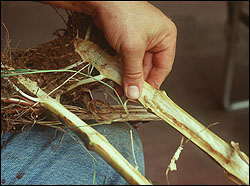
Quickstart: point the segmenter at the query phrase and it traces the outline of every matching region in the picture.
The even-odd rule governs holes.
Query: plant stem
[[[41,105],[53,113],[64,121],[66,125],[68,125],[73,132],[78,135],[88,149],[93,151],[97,153],[115,169],[131,184],[138,184],[149,185],[151,184],[146,178],[142,176],[140,172],[135,169],[116,149],[108,142],[106,138],[80,119],[74,114],[67,109],[57,101],[49,96],[37,86],[37,84],[29,79],[22,76],[18,76],[18,81],[28,90],[32,93],[36,93]]]
[[[141,97],[138,99],[144,106],[144,107],[149,109],[189,139],[200,148],[209,155],[221,165],[226,171],[240,180],[245,184],[249,184],[249,160],[248,156],[239,150],[235,148],[233,141],[230,145],[224,141],[183,110],[170,99],[165,92],[156,89],[147,83],[145,81]],[[95,63],[95,68],[103,75],[107,78],[115,82],[120,85],[122,85],[122,66],[121,62],[119,58],[111,56],[106,53]],[[101,54],[102,50],[95,43],[78,38],[75,42],[75,47],[77,52],[81,57],[87,61],[90,61]]]

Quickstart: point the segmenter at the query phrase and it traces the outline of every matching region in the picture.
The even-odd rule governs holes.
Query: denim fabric
[[[123,178],[96,153],[90,152],[98,162],[93,163],[93,159],[86,150],[69,135],[65,134],[61,144],[56,150],[56,147],[60,141],[63,132],[58,132],[55,139],[51,144],[51,140],[55,133],[55,129],[54,129],[36,125],[28,131],[15,134],[6,134],[1,140],[2,149],[1,150],[1,179],[2,185],[91,185],[93,184],[100,185],[104,184],[109,185],[123,185],[128,184]],[[114,123],[116,124],[95,126],[94,128],[106,137],[109,142],[128,160],[131,164],[135,166],[135,162],[132,151],[130,132],[132,129],[135,157],[140,171],[144,176],[144,158],[142,146],[140,138],[136,131],[128,123]],[[80,139],[70,131],[69,134],[73,135],[76,139]]]

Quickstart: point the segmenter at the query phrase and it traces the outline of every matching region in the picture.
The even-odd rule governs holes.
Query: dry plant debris
[[[94,93],[111,87],[109,84],[111,80],[116,83],[121,84],[122,67],[119,56],[112,50],[105,40],[103,35],[91,22],[89,17],[82,14],[70,12],[67,27],[62,35],[57,32],[57,39],[25,51],[11,48],[8,44],[5,51],[1,53],[2,64],[1,83],[1,105],[2,135],[8,131],[21,131],[27,124],[31,125],[51,122],[49,126],[56,120],[51,114],[47,114],[52,112],[56,113],[71,125],[76,125],[73,120],[86,124],[71,112],[82,111],[87,112],[98,122],[102,121],[106,122],[110,122],[109,116],[115,106],[109,105],[107,100],[94,99]],[[143,92],[139,100],[145,108],[144,113],[147,113],[146,109],[149,109],[185,136],[191,141],[217,161],[227,172],[237,178],[245,184],[249,184],[249,159],[244,153],[240,151],[237,144],[233,143],[229,145],[201,124],[175,104],[164,92],[155,89],[145,82]],[[106,161],[112,165],[117,166],[117,170],[132,184],[139,183],[150,184],[147,180],[139,175],[134,168],[124,162],[116,164],[110,156],[113,153],[117,155],[116,151],[110,147],[104,138],[96,134],[97,138],[88,135],[80,126],[79,130],[87,136],[88,148],[102,155]],[[111,119],[117,121],[122,118],[126,118],[120,115],[127,114],[123,104],[124,109],[123,114],[119,113],[120,117]],[[68,116],[57,113],[61,109],[75,119],[68,118]],[[85,84],[81,83],[76,87],[73,86],[79,82],[89,82]],[[121,165],[128,166],[128,171],[123,169]],[[40,101],[37,105],[35,98],[38,96]],[[150,117],[156,120],[155,115],[151,114]],[[128,106],[128,111],[132,110],[132,106]],[[88,40],[83,40],[87,34]],[[94,77],[101,77],[98,81]],[[20,90],[19,92],[15,87],[16,85]],[[52,101],[57,107],[51,105]],[[89,26],[92,25],[90,33]],[[32,86],[37,88],[32,90]],[[28,94],[33,97],[27,97]],[[95,70],[92,65],[94,63]],[[85,130],[92,130],[88,128]]]
[[[2,137],[6,132],[22,132],[27,126],[31,126],[38,124],[48,127],[56,128],[61,131],[69,128],[78,135],[88,149],[94,151],[100,155],[109,163],[131,184],[150,184],[150,182],[140,174],[138,170],[128,163],[109,143],[106,138],[97,132],[83,121],[94,120],[98,123],[105,124],[113,122],[134,121],[132,122],[158,120],[160,119],[153,114],[148,112],[143,106],[136,104],[130,105],[122,103],[122,99],[113,94],[112,82],[102,78],[95,80],[99,73],[89,64],[102,57],[102,55],[98,56],[90,61],[82,60],[80,56],[75,52],[74,41],[74,37],[84,37],[88,31],[89,25],[92,24],[89,17],[82,14],[70,12],[68,18],[67,29],[56,31],[57,39],[26,50],[21,50],[10,47],[9,41],[6,47],[1,53],[1,133]],[[101,32],[96,27],[86,36],[91,40],[106,48],[110,55],[116,55],[107,44]],[[59,34],[59,31],[63,31],[63,34]]]
[[[26,88],[16,81],[16,76],[23,74],[26,77],[36,81],[39,87],[52,97],[57,99],[70,110],[75,113],[83,120],[93,120],[106,123],[129,121],[142,121],[161,120],[152,113],[148,113],[141,105],[127,105],[130,115],[127,115],[123,108],[110,88],[94,79],[89,82],[89,77],[98,75],[98,72],[90,66],[88,62],[82,60],[80,56],[75,52],[74,39],[77,34],[82,37],[86,34],[91,22],[89,16],[80,15],[76,13],[69,14],[69,20],[67,24],[67,29],[58,29],[54,34],[58,37],[51,41],[26,50],[21,50],[11,47],[9,43],[1,54],[1,117],[2,125],[1,129],[2,135],[8,131],[18,131],[23,130],[25,126],[36,124],[53,123],[56,119],[50,116],[41,106],[37,105],[33,107],[34,102],[21,95],[16,90],[13,86],[15,83],[21,91],[28,93]],[[101,33],[97,28],[93,32],[87,34],[90,40],[96,41],[105,48],[106,44]],[[107,84],[112,84],[112,82],[100,79]],[[7,67],[15,69],[12,73]],[[100,97],[100,92],[106,95]],[[111,101],[113,99],[116,101]]]

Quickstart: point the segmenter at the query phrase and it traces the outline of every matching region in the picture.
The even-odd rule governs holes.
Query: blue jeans
[[[1,179],[2,185],[58,185],[91,185],[93,184],[100,185],[104,184],[109,185],[123,185],[128,184],[125,179],[121,176],[97,154],[93,152],[89,152],[80,144],[75,141],[69,134],[73,135],[76,139],[80,139],[71,132],[65,135],[59,147],[55,148],[60,142],[63,132],[58,132],[53,142],[51,140],[55,133],[55,129],[45,127],[38,125],[36,125],[28,131],[15,134],[6,134],[1,140]],[[132,165],[136,166],[132,150],[130,132],[132,129],[134,150],[137,164],[140,172],[144,175],[144,158],[141,140],[135,129],[126,123],[116,123],[109,125],[101,125],[93,127],[104,136]],[[90,153],[98,161],[94,163],[93,157],[90,156]]]

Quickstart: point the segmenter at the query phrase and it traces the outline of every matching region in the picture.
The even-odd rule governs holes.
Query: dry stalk
[[[94,104],[92,110],[92,112],[81,107],[69,105],[62,105],[68,110],[73,113],[81,119],[84,120],[94,120],[107,123],[117,122],[140,121],[144,122],[149,121],[158,121],[162,120],[155,115],[151,113],[147,112],[147,110],[142,106],[130,105],[126,106],[129,111],[129,115],[126,114],[122,105],[117,105],[109,106],[109,108],[101,110],[96,109]],[[1,107],[1,113],[15,113],[19,110],[24,110],[28,108],[24,107],[24,108],[21,106],[26,106],[34,108],[36,108],[36,111],[42,111],[42,107],[38,104],[34,104],[34,102],[26,101],[22,99],[12,98],[7,98],[1,97],[1,102],[8,104],[8,106],[4,107],[5,106]],[[49,123],[53,123],[55,121],[46,121]],[[12,108],[12,106],[16,106],[19,108]],[[93,113],[94,111],[95,115]]]
[[[129,111],[129,115],[126,114],[122,105],[114,105],[109,107],[109,109],[103,111],[99,110],[95,110],[94,112],[96,113],[96,117],[94,117],[93,113],[85,109],[75,106],[68,105],[64,105],[68,110],[72,112],[80,118],[80,119],[85,120],[98,120],[101,122],[120,122],[135,121],[139,122],[140,121],[158,121],[162,120],[155,115],[151,113],[147,112],[147,110],[141,106],[129,105],[128,104],[127,108]]]
[[[236,145],[231,145],[227,143],[208,129],[178,106],[170,99],[164,91],[157,90],[147,83],[145,81],[141,97],[138,99],[144,106],[144,107],[149,109],[185,136],[189,139],[200,148],[209,155],[223,167],[226,171],[240,180],[245,184],[249,184],[249,160],[248,156],[239,150]],[[119,58],[111,56],[105,53],[103,57],[98,60],[95,64],[95,68],[103,75],[107,78],[121,85],[122,85],[122,66],[121,62]],[[92,42],[78,38],[75,40],[75,44],[76,52],[86,61],[91,61],[91,59],[94,59],[102,53],[102,49],[99,48],[99,46]]]
[[[18,82],[24,86],[28,90],[33,94],[35,94],[37,97],[41,106],[55,114],[59,119],[63,120],[68,127],[76,134],[77,134],[84,143],[88,150],[94,151],[98,154],[116,170],[131,184],[151,185],[151,183],[134,167],[108,142],[106,138],[91,127],[57,101],[51,97],[38,87],[36,82],[33,81],[20,75],[18,78]]]

